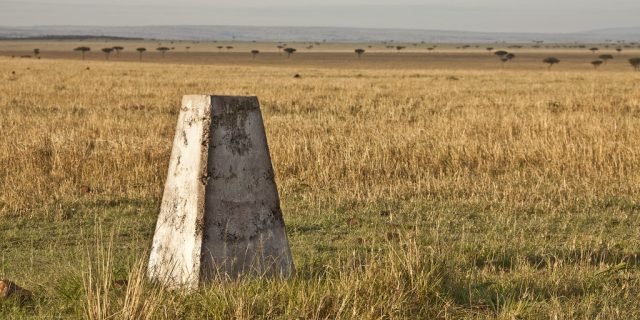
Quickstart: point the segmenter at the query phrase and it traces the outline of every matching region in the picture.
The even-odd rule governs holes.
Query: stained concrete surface
[[[183,97],[182,107],[176,130],[167,179],[149,262],[149,276],[173,287],[184,286],[193,288],[203,281],[209,281],[218,276],[222,278],[236,278],[244,274],[280,276],[289,276],[293,271],[293,264],[286,234],[259,104],[256,97],[242,97],[193,95]]]

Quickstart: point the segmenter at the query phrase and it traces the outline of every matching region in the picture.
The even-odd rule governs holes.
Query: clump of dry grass
[[[83,308],[85,319],[153,319],[157,317],[163,306],[167,302],[169,293],[146,281],[146,259],[138,259],[131,267],[127,279],[114,279],[114,232],[106,239],[101,225],[98,221],[95,228],[95,241],[93,245],[89,244],[86,248],[87,252],[82,275],[84,303]]]

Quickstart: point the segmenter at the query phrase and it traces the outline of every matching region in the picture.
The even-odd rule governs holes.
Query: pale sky
[[[429,29],[445,30],[523,32],[573,32],[604,28],[640,26],[640,0],[478,0],[406,0],[392,1],[370,0],[280,0],[269,1],[261,0],[99,0],[0,0],[0,26],[62,25],[93,25],[116,26],[139,25],[240,25],[263,26],[318,26]]]

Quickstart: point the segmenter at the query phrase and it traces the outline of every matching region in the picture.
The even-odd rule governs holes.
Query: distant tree
[[[253,49],[255,50],[251,50],[252,58],[255,59],[255,58],[260,52],[259,50]]]
[[[353,51],[357,54],[358,58],[362,58],[360,57],[365,53],[365,49],[359,48],[357,49],[356,49]]]
[[[226,46],[226,49],[229,50],[233,49],[235,47],[231,46]]]
[[[191,47],[190,46],[186,46],[185,49],[188,53]]]
[[[139,60],[142,61],[142,57],[143,51],[144,53],[147,49],[143,47],[140,47],[135,50],[139,52]]]
[[[591,61],[590,63],[594,68],[595,69],[596,69],[604,63],[602,60],[593,60],[595,61]]]
[[[287,54],[287,58],[290,58],[291,54],[292,54],[297,51],[296,50],[295,48],[292,48],[288,47],[290,48],[285,48],[284,50]]]
[[[594,55],[599,49],[600,48],[594,47],[593,47],[589,49]]]
[[[601,60],[605,62],[603,63],[606,65],[609,59],[610,60],[614,59],[614,57],[610,54],[604,54],[597,57]]]
[[[92,50],[88,47],[82,46],[74,49],[74,51],[76,51],[81,52],[82,58],[82,60],[85,60],[85,53],[90,51]]]
[[[36,48],[37,49],[33,49],[34,56],[37,58],[39,58],[40,53],[40,49]]]
[[[114,46],[113,49],[114,50],[116,51],[116,56],[119,57],[119,55],[120,51],[124,50],[124,47],[120,46]]]
[[[498,56],[502,64],[502,67],[504,67],[504,64],[509,61],[510,61],[515,58],[515,54],[506,52],[507,51],[498,51],[494,53],[497,57]]]
[[[223,46],[217,46],[217,47],[219,50],[220,51],[225,47]]]
[[[501,58],[502,57],[508,54],[508,52],[503,50],[498,50],[500,51],[495,51],[494,54],[499,57]]]
[[[161,52],[161,54],[163,58],[165,57],[165,53],[171,49],[167,47],[158,47],[156,50]]]
[[[490,52],[492,52],[494,48],[492,47],[487,47],[486,50]]]
[[[430,52],[434,50],[436,48],[432,47],[428,47],[427,50]]]
[[[619,47],[615,49],[618,53],[619,55],[623,50],[623,49]]]
[[[405,46],[397,46],[394,48],[398,51],[400,51],[406,48]]]
[[[548,57],[544,59],[543,58],[543,63],[549,64],[548,69],[552,69],[551,68],[554,64],[558,64],[560,61],[560,60],[554,57]]]
[[[115,50],[112,48],[103,48],[101,51],[105,53],[105,56],[106,60],[109,60],[109,57],[111,53],[112,52]]]
[[[635,71],[640,71],[640,58],[631,58],[630,60],[629,58],[629,63],[633,66]]]

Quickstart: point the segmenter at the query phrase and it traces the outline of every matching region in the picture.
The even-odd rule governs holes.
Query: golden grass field
[[[413,47],[400,52],[380,47],[358,59],[352,51],[358,44],[322,44],[321,49],[301,50],[288,59],[274,50],[276,44],[234,44],[234,50],[218,52],[214,45],[166,53],[148,52],[141,63],[132,48],[145,44],[124,42],[125,51],[106,62],[97,42],[83,62],[73,48],[86,42],[0,42],[0,278],[11,279],[34,293],[29,301],[0,301],[0,318],[187,319],[219,318],[330,319],[528,318],[577,319],[640,319],[640,76],[626,60],[640,55],[638,50],[593,53],[578,49],[515,49],[516,58],[502,67],[495,56],[481,48],[461,50],[445,46],[431,53]],[[153,233],[182,95],[195,94],[256,95],[260,100],[297,274],[290,280],[252,279],[207,285],[194,293],[170,292],[144,281],[144,266]],[[612,53],[615,58],[595,71],[588,63],[601,53]],[[548,55],[562,60],[550,70],[540,61]],[[41,48],[41,59],[10,57],[29,54],[34,47]],[[248,51],[254,47],[263,51],[254,61]],[[113,281],[127,278],[126,287]]]

